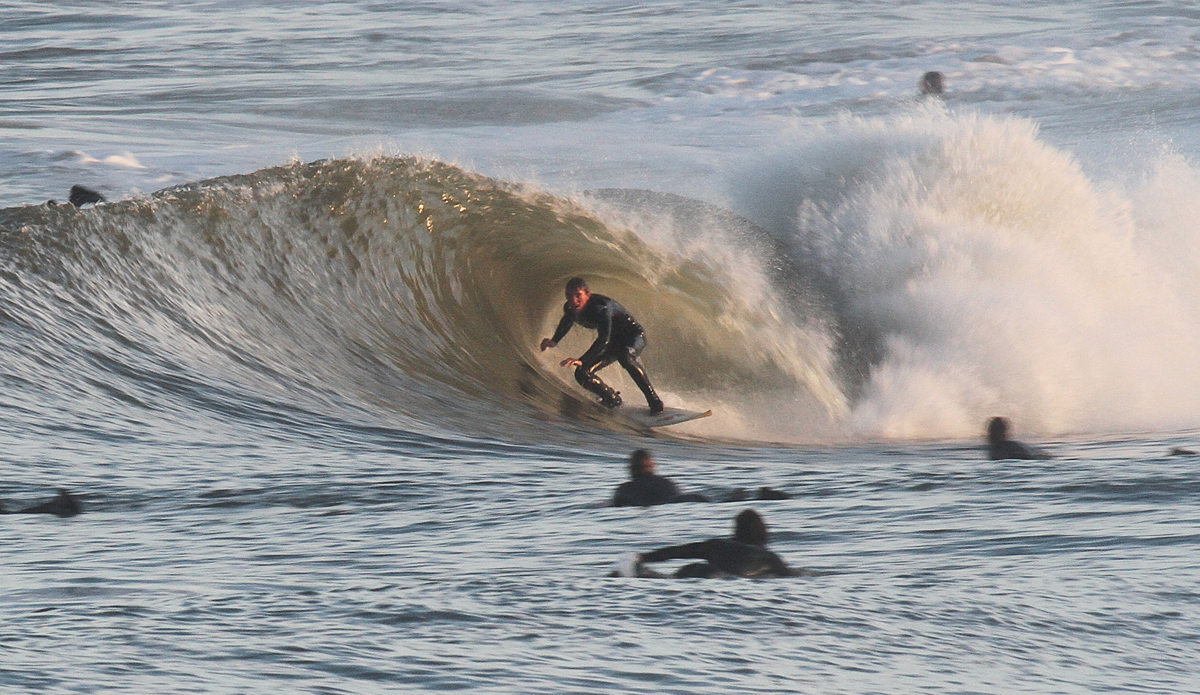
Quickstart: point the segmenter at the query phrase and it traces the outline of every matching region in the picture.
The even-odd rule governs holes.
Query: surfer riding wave
[[[597,332],[597,337],[589,349],[579,358],[567,358],[560,363],[561,367],[576,366],[575,378],[580,385],[600,398],[603,405],[610,408],[620,406],[622,401],[619,393],[600,379],[596,372],[616,362],[621,364],[645,396],[651,414],[661,413],[665,407],[651,385],[639,357],[647,345],[644,330],[632,315],[620,304],[607,296],[591,293],[585,280],[576,276],[568,281],[565,288],[566,301],[561,319],[553,336],[542,340],[540,347],[542,351],[555,347],[576,323]]]

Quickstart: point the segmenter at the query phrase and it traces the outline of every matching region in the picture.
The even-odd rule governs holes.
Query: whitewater
[[[2,516],[0,686],[13,692],[611,692],[1196,692],[1197,670],[1200,407],[1200,166],[1200,122],[1194,114],[1200,16],[1188,3],[1018,3],[1001,7],[944,3],[553,3],[482,3],[0,3],[0,384],[0,504],[11,511],[69,488],[85,507],[80,517]],[[650,433],[602,410],[558,363],[587,349],[594,333],[577,328],[553,351],[536,349],[561,316],[564,281],[576,275],[629,308],[647,330],[646,368],[668,405],[715,410],[712,417]],[[749,506],[765,516],[776,552],[808,575],[784,580],[654,580],[609,577],[625,553],[729,534],[733,515]],[[792,499],[617,509],[606,506],[634,448],[648,448],[682,488],[722,500],[769,485]],[[999,414],[1053,460],[986,461],[981,432]],[[100,190],[106,202],[79,208],[64,202],[73,183]],[[615,366],[600,373],[638,406],[637,387]],[[918,94],[926,70],[945,75],[945,95]]]

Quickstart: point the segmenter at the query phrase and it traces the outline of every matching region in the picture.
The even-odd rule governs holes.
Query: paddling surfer
[[[0,514],[52,514],[63,518],[75,516],[82,512],[82,507],[76,498],[65,489],[59,488],[57,492],[57,497],[47,502],[27,507],[17,511],[9,512],[0,505]]]
[[[588,350],[579,358],[567,358],[560,363],[561,367],[575,366],[575,379],[580,385],[600,398],[603,405],[612,409],[622,404],[620,394],[601,380],[595,373],[617,361],[625,369],[646,398],[651,414],[663,412],[663,404],[650,383],[639,357],[647,344],[643,328],[623,306],[607,296],[591,293],[585,280],[576,276],[566,283],[564,313],[552,338],[542,339],[540,349],[554,348],[575,324],[598,331],[596,339]]]
[[[776,577],[799,576],[804,571],[790,568],[779,556],[766,548],[768,537],[767,527],[759,514],[754,509],[747,509],[736,515],[734,538],[713,538],[703,541],[662,548],[637,556],[637,576],[654,576],[641,567],[642,563],[652,563],[675,559],[693,559],[702,561],[683,566],[673,575],[678,578],[755,577]]]

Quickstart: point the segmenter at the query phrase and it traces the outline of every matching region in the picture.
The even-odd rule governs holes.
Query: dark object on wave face
[[[929,71],[924,74],[919,83],[919,89],[921,94],[926,95],[942,95],[944,92],[944,79],[942,74],[937,71]]]
[[[88,188],[81,185],[73,185],[70,190],[69,202],[77,207],[81,207],[87,204],[105,202],[105,197],[97,191]]]
[[[1051,456],[1035,448],[1016,441],[1008,439],[1008,432],[1009,424],[1007,419],[1002,417],[993,417],[989,422],[987,431],[988,445],[988,455],[990,460],[1020,459],[1025,460],[1050,460]]]
[[[64,518],[77,515],[82,512],[81,504],[65,489],[59,488],[57,497],[52,500],[20,510],[15,513],[33,514],[37,513],[52,514]]]

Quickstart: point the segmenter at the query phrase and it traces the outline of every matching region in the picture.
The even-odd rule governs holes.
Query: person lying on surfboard
[[[640,566],[644,564],[676,559],[694,559],[703,561],[684,565],[673,575],[678,578],[759,577],[784,577],[804,574],[803,570],[793,570],[777,555],[766,548],[768,533],[765,523],[754,509],[745,509],[735,517],[735,530],[733,538],[714,538],[699,542],[662,548],[637,556],[636,577],[661,576]]]
[[[683,494],[672,480],[655,473],[655,462],[650,452],[644,448],[633,451],[629,459],[630,480],[619,485],[610,506],[618,507],[645,506],[682,502],[709,502],[708,498],[696,493]]]
[[[622,403],[620,394],[601,380],[595,372],[618,361],[645,396],[651,414],[662,413],[664,405],[651,385],[639,358],[647,343],[643,328],[623,306],[607,296],[591,293],[585,280],[576,276],[566,283],[564,313],[553,336],[541,340],[541,351],[555,347],[575,324],[597,331],[597,337],[589,349],[579,358],[567,358],[560,363],[561,367],[576,366],[575,378],[580,385],[600,398],[603,405],[614,409]]]

